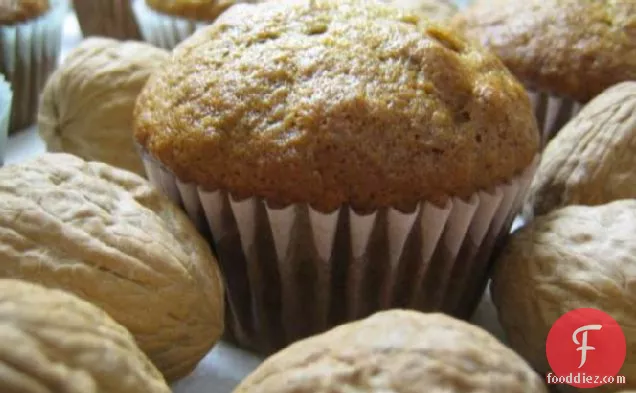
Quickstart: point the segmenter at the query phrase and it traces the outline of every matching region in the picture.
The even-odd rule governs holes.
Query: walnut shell
[[[483,329],[445,315],[436,313],[429,314],[400,310],[391,310],[377,313],[363,320],[339,326],[325,333],[297,342],[267,359],[235,389],[235,393],[275,392],[279,393],[376,392],[408,393],[419,392],[479,392],[524,393],[547,392],[546,386],[536,373],[516,354]]]
[[[634,151],[636,144],[636,82],[624,82],[610,88],[587,104],[557,135],[547,146],[530,189],[525,215],[541,215],[557,208],[569,205],[597,205],[625,198],[636,198],[636,155]]]
[[[636,388],[636,270],[636,200],[629,199],[598,206],[570,206],[555,210],[537,219],[511,236],[496,263],[491,289],[493,302],[498,310],[500,321],[511,347],[527,359],[536,369],[544,373],[550,371],[545,354],[547,336],[551,327],[558,318],[567,312],[577,308],[597,308],[611,315],[621,326],[627,341],[627,357],[620,374],[626,377],[627,385],[608,385],[595,389],[581,389],[581,392],[605,392],[616,391],[622,388]]]
[[[216,342],[222,333],[224,319],[223,287],[217,264],[206,241],[201,237],[182,211],[140,177],[102,163],[88,162],[70,155],[47,153],[30,162],[0,168],[0,278],[18,278],[69,291],[105,310],[111,317],[131,331],[138,343],[169,381],[188,374]]]
[[[106,313],[89,303],[61,290],[54,290],[20,280],[0,279],[0,391],[7,393],[13,392],[28,393],[171,393],[160,373],[138,347],[129,332],[110,318]]]
[[[87,160],[104,162],[145,176],[143,165],[134,146],[132,134],[132,118],[135,101],[142,88],[153,71],[160,67],[169,57],[169,52],[144,43],[129,41],[124,42],[111,39],[94,37],[83,40],[78,47],[71,50],[61,66],[55,70],[48,80],[43,90],[38,116],[38,130],[49,152],[67,152]]]
[[[393,6],[415,14],[424,19],[428,19],[436,21],[445,21],[449,20],[458,12],[458,8],[456,4],[449,0],[384,0],[382,1]]]

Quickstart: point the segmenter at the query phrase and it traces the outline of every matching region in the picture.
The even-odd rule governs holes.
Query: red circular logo
[[[581,308],[569,312],[560,317],[553,325],[548,335],[546,345],[546,356],[553,373],[547,375],[548,384],[566,384],[579,388],[591,388],[614,383],[621,383],[621,377],[617,376],[625,360],[626,354],[626,342],[624,334],[618,323],[608,314],[599,310],[591,308]]]

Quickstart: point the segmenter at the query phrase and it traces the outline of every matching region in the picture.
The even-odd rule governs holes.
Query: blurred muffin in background
[[[477,40],[495,52],[530,92],[539,125],[543,132],[544,145],[580,110],[581,106],[611,86],[624,81],[636,80],[636,0],[603,1],[579,0],[476,0],[470,7],[457,14],[451,24],[468,38]]]
[[[194,33],[198,28],[214,22],[222,13],[235,4],[242,2],[238,0],[133,0],[133,9],[144,40],[156,46],[167,49],[172,49],[183,40]]]
[[[8,132],[12,103],[12,92],[11,87],[2,74],[0,74],[0,166],[3,166],[7,147]]]
[[[458,12],[458,6],[451,0],[382,0],[386,3],[413,13],[420,17],[437,21],[444,21],[448,20]]]
[[[84,37],[95,36],[100,36],[113,38],[123,40],[141,40],[141,35],[136,20],[132,12],[132,0],[73,0],[74,7],[82,33]]]
[[[61,37],[64,20],[69,10],[68,0],[0,0],[0,71],[11,84],[13,92],[13,101],[9,127],[9,134],[33,124],[36,117],[40,91],[50,73],[57,65],[60,51]]]
[[[145,175],[142,163],[133,144],[132,127],[132,117],[136,98],[152,72],[160,67],[169,57],[168,52],[145,43],[94,37],[86,39],[68,54],[61,66],[52,74],[43,90],[38,119],[38,127],[40,135],[45,142],[48,151],[69,153],[90,161],[99,161],[140,174]]]

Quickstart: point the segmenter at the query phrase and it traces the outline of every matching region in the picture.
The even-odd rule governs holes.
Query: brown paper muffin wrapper
[[[119,40],[141,40],[141,35],[135,18],[133,14],[131,0],[73,0],[74,7],[82,33],[84,37],[93,36],[97,36],[108,37]]]
[[[12,85],[13,93],[13,100],[12,111],[9,129],[9,133],[28,127],[35,122],[39,100],[39,94],[48,76],[57,65],[59,56],[63,23],[69,10],[68,0],[50,0],[51,9],[47,13],[35,19],[20,24],[0,26],[0,71]]]
[[[236,200],[224,190],[209,191],[181,181],[148,154],[141,152],[151,182],[185,210],[203,234],[210,237],[226,280],[228,312],[226,323],[229,337],[239,345],[263,354],[269,354],[293,342],[345,322],[362,318],[378,310],[398,307],[422,310],[440,310],[462,318],[469,318],[483,294],[488,278],[490,256],[497,243],[507,235],[533,175],[537,160],[519,176],[489,192],[477,192],[466,201],[453,198],[442,208],[423,200],[413,213],[404,213],[389,207],[363,216],[345,206],[331,213],[321,213],[304,204],[291,205],[282,209],[270,208],[262,198]]]
[[[133,0],[133,12],[139,26],[142,37],[147,42],[155,46],[169,50],[173,49],[176,46],[182,41],[191,35],[198,29],[210,23],[195,21],[161,13],[154,10],[146,4],[145,0]]]
[[[12,92],[11,87],[1,73],[0,75],[0,167],[3,166],[6,153],[8,137],[8,132],[12,103]]]
[[[541,144],[543,148],[558,132],[566,124],[580,111],[583,105],[571,99],[534,91],[528,91],[535,114],[539,128],[541,132]]]

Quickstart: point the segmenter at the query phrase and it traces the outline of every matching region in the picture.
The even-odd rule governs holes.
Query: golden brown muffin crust
[[[459,8],[450,0],[382,0],[388,4],[406,11],[412,12],[416,14],[421,18],[430,19],[438,21],[444,21],[448,20],[456,14]]]
[[[301,341],[288,347],[267,359],[235,389],[234,393],[274,392],[278,393],[385,392],[397,393],[440,392],[473,393],[484,392],[529,393],[546,393],[547,389],[541,379],[523,359],[500,343],[497,339],[481,328],[442,314],[425,314],[402,310],[392,310],[377,313],[365,319],[337,327],[325,333]]]
[[[417,28],[418,19],[372,1],[286,0],[234,7],[213,25],[192,36],[175,50],[171,63],[151,78],[136,103],[135,139],[182,180],[197,183],[208,189],[230,189],[237,198],[258,195],[277,205],[308,203],[320,211],[331,211],[344,203],[364,211],[389,206],[410,212],[421,199],[444,203],[448,195],[467,197],[481,189],[487,189],[505,182],[529,165],[537,152],[539,135],[526,92],[495,56],[485,53],[436,26]]]
[[[516,76],[530,88],[572,98],[581,102],[586,102],[607,88],[619,82],[636,79],[636,1],[632,0],[478,0],[471,7],[456,15],[451,25],[460,30],[469,38],[479,39],[481,43],[495,51]]]
[[[48,11],[50,7],[49,0],[0,0],[0,25],[9,25],[24,22],[38,17]]]
[[[153,9],[157,11],[175,16],[196,20],[205,21],[213,21],[228,8],[237,3],[237,0],[145,0],[148,5]]]

